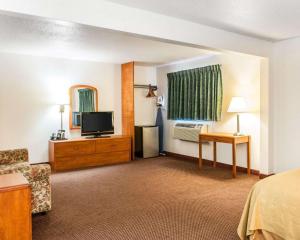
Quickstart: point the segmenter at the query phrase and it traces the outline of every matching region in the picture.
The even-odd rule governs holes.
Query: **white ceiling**
[[[107,0],[109,1],[162,14],[184,19],[218,28],[251,36],[274,41],[300,36],[300,0],[211,0],[125,0]]]
[[[211,52],[195,48],[160,42],[152,40],[140,38],[123,33],[107,30],[76,24],[19,15],[13,15],[2,12],[0,15],[0,51],[6,52],[71,59],[88,60],[115,63],[122,63],[130,61],[140,62],[150,64],[162,64],[185,59],[198,57],[203,55],[212,54]]]

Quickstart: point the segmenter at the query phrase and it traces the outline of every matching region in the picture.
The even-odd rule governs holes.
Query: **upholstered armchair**
[[[15,150],[0,151],[0,175],[5,174],[18,172],[23,174],[30,184],[32,192],[32,213],[48,212],[51,208],[51,196],[50,177],[51,169],[49,164],[37,164],[33,165],[29,164],[28,159],[28,149],[18,149]]]

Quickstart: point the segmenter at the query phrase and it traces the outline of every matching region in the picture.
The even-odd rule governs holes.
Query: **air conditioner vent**
[[[199,142],[199,135],[202,131],[203,133],[203,124],[195,123],[176,123],[173,129],[173,136],[175,139],[179,139],[184,141]]]
[[[174,126],[176,127],[191,128],[200,128],[200,130],[203,125],[201,124],[185,123],[178,123]]]

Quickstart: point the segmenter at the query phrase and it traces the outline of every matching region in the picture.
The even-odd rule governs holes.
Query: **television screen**
[[[114,125],[113,112],[83,112],[81,118],[81,135],[84,136],[92,135],[113,134],[114,132]]]

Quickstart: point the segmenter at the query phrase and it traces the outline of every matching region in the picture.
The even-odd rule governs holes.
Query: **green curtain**
[[[78,89],[79,97],[79,112],[95,112],[94,95],[94,91],[90,89]]]
[[[168,119],[175,120],[194,120],[217,121],[221,120],[222,103],[223,93],[221,65],[213,65],[211,66],[181,71],[167,74],[168,80]]]

